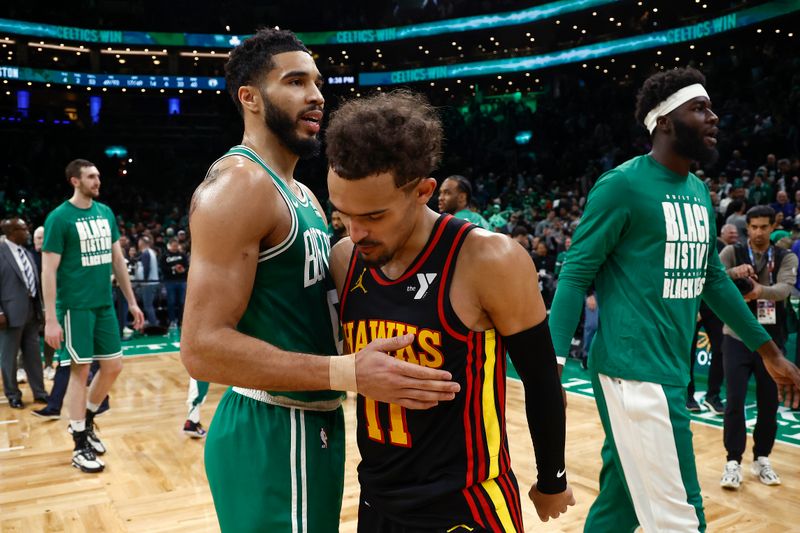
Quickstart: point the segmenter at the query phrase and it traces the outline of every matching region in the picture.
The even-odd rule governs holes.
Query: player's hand
[[[595,311],[597,308],[597,303],[596,298],[594,294],[591,294],[593,295],[589,295],[586,299],[586,303],[587,307],[590,311]]]
[[[7,325],[8,325],[6,316],[4,313],[0,313],[0,330],[2,330],[7,329]]]
[[[129,311],[133,317],[133,329],[138,331],[142,331],[144,323],[144,315],[142,311],[138,305],[129,306]]]
[[[412,409],[426,409],[436,406],[438,402],[452,400],[460,389],[460,385],[452,380],[452,376],[449,372],[425,367],[402,361],[389,354],[410,345],[414,339],[414,335],[408,334],[403,336],[386,339],[376,339],[356,354],[356,377],[359,393],[374,400],[393,404]]]
[[[557,518],[562,514],[566,513],[568,506],[574,506],[576,502],[571,488],[568,483],[566,490],[557,494],[546,494],[539,492],[535,483],[529,491],[529,496],[535,507],[540,520],[546,522],[551,518]]]
[[[47,321],[45,325],[45,342],[55,350],[59,350],[64,339],[64,334],[60,324],[56,321]]]
[[[766,369],[777,385],[779,402],[783,402],[786,407],[791,407],[794,409],[800,408],[800,369],[782,355],[776,357],[762,357]]]

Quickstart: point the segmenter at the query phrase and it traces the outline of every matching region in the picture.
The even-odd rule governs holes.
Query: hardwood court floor
[[[185,416],[187,376],[176,354],[130,359],[126,359],[125,368],[112,393],[112,411],[98,419],[101,435],[108,448],[106,471],[98,475],[83,474],[70,466],[71,438],[66,431],[66,420],[46,421],[31,416],[31,406],[20,412],[0,403],[0,531],[28,533],[43,531],[98,532],[219,531],[203,468],[202,441],[187,439],[180,430]],[[694,424],[695,443],[709,531],[754,532],[800,532],[800,448],[777,444],[771,458],[784,483],[781,487],[765,487],[749,475],[749,460],[745,460],[746,482],[740,492],[725,492],[717,485],[724,461],[721,430]],[[568,473],[578,504],[558,520],[541,524],[530,502],[522,502],[527,531],[578,532],[598,488],[599,454],[603,434],[593,400],[569,395],[567,455]],[[514,469],[526,493],[535,476],[533,455],[522,402],[522,386],[516,382],[508,382],[508,425]],[[342,514],[341,533],[356,532],[358,486],[354,471],[359,458],[353,438],[348,441],[347,475]],[[225,387],[212,385],[201,417],[208,423]],[[354,406],[352,397],[346,405],[346,415],[352,437]],[[31,393],[23,386],[28,401]]]

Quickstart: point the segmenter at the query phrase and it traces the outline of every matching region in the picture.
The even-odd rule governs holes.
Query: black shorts
[[[480,533],[489,531],[472,521],[467,522],[469,523],[458,522],[446,527],[440,527],[430,528],[415,526],[408,526],[398,523],[380,512],[361,497],[359,502],[358,521],[358,533],[444,533],[448,532],[453,533]]]

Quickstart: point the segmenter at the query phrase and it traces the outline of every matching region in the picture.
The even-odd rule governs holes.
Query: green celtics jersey
[[[297,195],[285,183],[253,150],[240,145],[232,148],[222,158],[237,155],[257,163],[269,176],[288,207],[291,218],[291,228],[285,239],[276,246],[260,251],[254,284],[248,305],[237,327],[239,331],[288,351],[335,356],[338,352],[334,330],[338,332],[338,319],[335,308],[337,297],[329,272],[328,262],[330,247],[326,223],[311,199],[308,190],[298,183],[303,194]],[[270,392],[271,395],[287,397],[300,402],[315,402],[337,399],[343,396],[341,392],[327,391],[283,392]]]
[[[489,223],[478,213],[472,211],[468,209],[464,209],[455,213],[454,217],[466,220],[471,223],[474,224],[483,229],[490,230],[491,232],[491,227]]]
[[[735,331],[752,350],[771,339],[757,322],[721,265],[715,246],[716,234],[713,210],[707,186],[693,174],[677,175],[648,155],[637,157],[604,174],[590,192],[585,210],[562,268],[550,318],[554,346],[559,357],[566,355],[582,309],[586,290],[594,279],[599,312],[599,328],[592,345],[589,361],[595,371],[613,377],[685,387],[689,380],[689,354],[701,297],[721,319]]]
[[[112,305],[111,279],[112,271],[112,244],[120,238],[114,214],[108,206],[96,201],[87,209],[78,208],[69,201],[65,201],[48,215],[45,221],[43,251],[59,254],[61,258],[56,277],[57,287],[56,304],[59,309],[85,309]]]

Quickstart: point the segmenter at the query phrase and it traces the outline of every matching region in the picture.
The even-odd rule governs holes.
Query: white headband
[[[679,90],[660,103],[647,114],[644,120],[644,124],[648,130],[651,135],[657,124],[658,117],[666,115],[689,100],[700,96],[709,97],[704,87],[698,83],[683,88]]]

